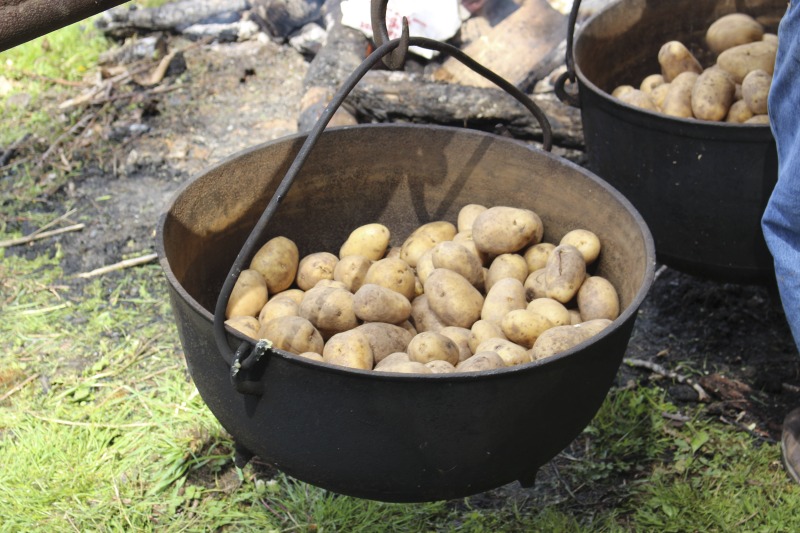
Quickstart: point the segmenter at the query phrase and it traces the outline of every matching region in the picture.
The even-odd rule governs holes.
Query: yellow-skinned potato
[[[573,308],[568,310],[569,314],[570,320],[568,324],[571,325],[575,325],[580,323],[583,321],[581,316],[579,310]]]
[[[606,279],[600,276],[591,276],[586,278],[578,292],[577,297],[578,308],[583,321],[587,321],[602,318],[612,320],[616,319],[619,315],[620,310],[619,299],[617,292],[613,285]]]
[[[666,97],[671,85],[670,83],[665,83],[654,88],[650,93],[651,99],[658,109],[662,111]]]
[[[424,284],[424,282],[430,274],[435,268],[433,264],[432,256],[433,248],[420,255],[415,269],[416,275],[420,283]]]
[[[723,16],[712,23],[709,27],[706,34],[706,42],[712,52],[719,54],[723,51],[738,45],[744,44],[762,39],[764,35],[764,27],[757,21],[747,14],[741,13],[733,13]]]
[[[561,239],[559,244],[564,245],[572,245],[580,251],[587,265],[592,264],[599,256],[601,249],[601,242],[597,235],[591,231],[584,229],[577,229],[567,232]]]
[[[492,260],[488,270],[488,274],[485,283],[485,290],[489,291],[495,283],[502,279],[509,278],[513,278],[517,279],[523,284],[528,275],[528,265],[524,257],[518,254],[500,254]]]
[[[299,262],[296,280],[297,286],[302,290],[307,291],[315,286],[319,281],[324,279],[333,280],[333,276],[334,270],[339,259],[336,255],[328,252],[315,252],[306,256]]]
[[[736,83],[741,83],[746,75],[753,70],[763,70],[769,74],[773,74],[777,47],[775,44],[762,40],[732,47],[722,52],[717,59],[717,65],[732,74],[733,78]]]
[[[529,362],[531,361],[530,357],[526,348],[506,339],[500,338],[491,338],[481,343],[477,348],[476,353],[487,351],[492,351],[498,354],[507,366],[512,366]]]
[[[355,328],[359,323],[354,310],[353,294],[345,289],[329,287],[317,287],[306,292],[298,310],[299,316],[307,319],[326,337]]]
[[[270,300],[273,300],[281,298],[286,298],[290,299],[299,305],[301,303],[304,293],[304,291],[300,289],[288,289],[275,294],[270,294]]]
[[[556,246],[555,244],[542,242],[532,246],[526,249],[523,256],[526,262],[528,269],[528,274],[540,269],[542,269],[546,266],[547,260],[552,251]]]
[[[367,272],[372,264],[372,261],[366,257],[361,255],[349,255],[340,259],[334,268],[333,275],[333,280],[342,282],[349,291],[355,293],[361,286],[364,282]]]
[[[457,218],[457,231],[460,232],[471,231],[475,219],[478,215],[487,210],[487,207],[479,204],[467,204],[460,209]]]
[[[601,331],[612,322],[604,319],[598,319],[587,322],[583,322],[575,325],[560,326],[549,329],[540,335],[533,347],[529,352],[530,356],[534,361],[548,357],[567,350],[590,338]]]
[[[657,58],[662,70],[661,74],[666,82],[671,82],[680,74],[684,72],[693,72],[697,74],[701,73],[703,69],[700,63],[687,47],[682,43],[678,41],[670,41],[661,46]]]
[[[244,269],[239,275],[232,290],[226,309],[226,318],[230,318],[236,316],[256,316],[267,301],[268,297],[268,290],[266,282],[261,274],[257,271],[253,269]]]
[[[453,341],[459,350],[459,356],[458,360],[462,361],[473,355],[472,351],[469,344],[471,333],[470,329],[453,326],[448,326],[439,331],[439,333],[447,337]]]
[[[394,352],[387,355],[380,360],[375,362],[374,370],[379,370],[385,367],[394,365],[400,363],[406,363],[411,362],[406,352]]]
[[[297,316],[288,316],[274,319],[264,324],[259,329],[258,338],[270,340],[275,348],[296,354],[307,352],[323,353],[324,339],[319,331],[307,319]]]
[[[744,100],[738,100],[732,104],[727,117],[726,118],[726,122],[733,123],[744,123],[754,115],[747,104]]]
[[[278,236],[270,240],[261,247],[252,258],[249,268],[258,271],[264,278],[270,294],[280,292],[289,288],[294,281],[297,273],[299,261],[299,252],[295,243],[286,237]]]
[[[350,292],[347,286],[344,282],[338,281],[331,279],[320,279],[317,283],[313,288],[334,288],[348,290],[346,291]]]
[[[430,374],[435,372],[425,364],[413,361],[409,361],[407,362],[400,362],[387,365],[374,369],[379,372],[387,372],[409,374]]]
[[[400,326],[387,323],[373,322],[358,325],[355,329],[361,332],[367,337],[371,347],[376,364],[381,361],[390,354],[397,352],[405,352],[409,343],[416,333],[413,333]]]
[[[247,336],[253,339],[258,339],[258,332],[260,328],[260,324],[259,320],[251,316],[234,316],[225,321],[225,324],[246,336]]]
[[[631,85],[625,84],[616,87],[612,92],[611,95],[616,98],[620,98],[628,92],[635,90],[635,88]]]
[[[760,115],[755,115],[748,119],[743,123],[747,124],[758,124],[769,125],[770,123],[768,114],[762,114]]]
[[[430,252],[431,263],[434,269],[441,268],[447,269],[455,272],[461,275],[475,287],[482,287],[484,282],[483,267],[477,256],[473,254],[466,248],[460,244],[450,241],[443,241],[434,246]]]
[[[261,323],[265,323],[275,318],[283,316],[298,316],[299,306],[293,299],[286,297],[281,298],[271,298],[262,308],[258,316],[258,321]]]
[[[545,278],[546,296],[565,304],[570,301],[578,291],[586,276],[586,265],[582,253],[574,246],[566,244],[557,246],[549,257],[545,272]]]
[[[480,319],[500,325],[504,316],[511,311],[525,308],[527,304],[525,287],[517,278],[505,278],[496,282],[488,292],[484,300],[480,315]]]
[[[485,341],[494,338],[499,338],[504,339],[506,338],[499,324],[485,320],[479,320],[475,322],[470,330],[470,335],[468,341],[470,349],[473,354],[476,353],[478,346]]]
[[[662,105],[661,110],[664,114],[680,118],[693,118],[692,103],[692,90],[699,75],[694,72],[687,71],[679,74],[675,78],[670,84]]]
[[[507,339],[517,344],[526,348],[531,348],[538,337],[545,331],[553,327],[553,325],[545,316],[534,311],[530,311],[526,309],[513,310],[504,316],[501,323],[501,328]]]
[[[543,229],[541,220],[536,213],[530,210],[504,206],[496,206],[490,208],[478,215],[473,224],[472,237],[478,250],[495,255],[519,251],[529,245],[538,243],[537,236],[540,240]]]
[[[659,110],[657,106],[649,94],[643,91],[634,88],[621,94],[618,98],[621,101],[629,105],[645,110],[656,112]]]
[[[437,268],[429,276],[424,285],[424,291],[431,309],[445,326],[455,326],[470,328],[475,321],[481,318],[481,311],[484,301],[484,297],[466,278],[455,272],[445,269]]]
[[[319,362],[324,362],[324,360],[321,354],[314,352],[304,352],[296,355]]]
[[[548,319],[554,326],[567,325],[571,324],[570,312],[563,304],[553,299],[544,297],[535,299],[528,303],[526,309],[542,315]]]
[[[416,297],[412,302],[412,311],[410,321],[418,333],[426,331],[438,331],[447,326],[434,312],[431,308],[427,295],[423,293],[422,295]]]
[[[356,329],[335,334],[325,344],[322,353],[324,362],[355,369],[368,370],[372,370],[374,366],[374,360],[372,350],[366,335]]]
[[[364,284],[376,284],[397,292],[403,295],[410,301],[416,296],[416,277],[413,268],[402,259],[394,258],[385,258],[373,263],[368,270],[364,280]]]
[[[695,118],[710,121],[721,121],[727,116],[735,95],[735,84],[727,73],[721,69],[715,68],[709,68],[699,75],[692,88],[691,101],[692,112]]]
[[[372,223],[357,228],[351,232],[347,239],[341,247],[339,253],[339,258],[343,258],[350,255],[358,255],[363,256],[372,261],[377,261],[385,256],[391,236],[390,231],[386,226],[376,223]]]
[[[490,259],[490,255],[477,249],[477,248],[472,237],[472,231],[470,230],[461,231],[454,236],[453,241],[463,246],[478,257],[479,262],[483,265],[488,263]]]
[[[457,232],[456,226],[449,222],[445,221],[434,221],[422,225],[412,232],[402,245],[400,251],[400,258],[406,262],[412,267],[416,267],[417,262],[420,256],[440,242],[452,240]]]
[[[777,46],[778,42],[778,38],[777,34],[771,33],[764,33],[763,37],[762,38],[763,41],[768,42],[776,46]]]
[[[540,298],[547,297],[547,293],[546,276],[547,268],[545,267],[532,272],[526,279],[523,285],[525,290],[526,301],[530,301],[536,298]]]
[[[473,355],[473,356],[455,366],[457,372],[473,372],[505,368],[506,365],[504,360],[496,352],[490,351],[483,351]]]
[[[456,371],[456,368],[450,363],[446,361],[440,360],[434,360],[424,364],[433,374],[452,373]]]
[[[379,285],[366,283],[353,295],[353,311],[359,320],[367,322],[382,322],[392,324],[398,324],[408,319],[411,314],[411,303],[406,297],[395,291]]]
[[[407,351],[409,359],[424,364],[434,360],[444,360],[455,366],[459,361],[459,350],[457,345],[448,337],[440,333],[430,331],[421,333],[412,338],[408,346]]]
[[[768,96],[772,81],[772,75],[762,70],[758,69],[752,71],[747,74],[742,82],[742,93],[743,99],[753,114],[753,115],[768,114]]]
[[[649,95],[659,86],[664,84],[665,80],[662,74],[652,74],[645,77],[641,83],[639,89]]]

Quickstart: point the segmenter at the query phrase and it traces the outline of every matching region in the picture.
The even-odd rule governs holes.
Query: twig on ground
[[[727,424],[732,425],[749,434],[754,437],[764,440],[772,444],[778,443],[777,441],[771,437],[765,432],[759,431],[754,427],[750,427],[738,420],[733,420],[729,419],[724,416],[720,416],[719,419],[722,422]]]
[[[154,261],[159,256],[155,253],[152,253],[141,256],[121,261],[117,263],[86,272],[75,275],[75,277],[82,278],[88,278],[127,268],[144,264]]]
[[[23,388],[29,383],[40,376],[36,373],[30,376],[20,383],[15,386],[11,389],[3,394],[0,398],[0,402],[4,401],[17,392]]]
[[[626,358],[622,361],[630,366],[637,368],[643,368],[667,378],[673,379],[681,383],[685,383],[691,386],[698,394],[698,401],[704,402],[711,399],[704,389],[690,378],[671,370],[667,369],[659,364],[644,360],[630,358]]]
[[[41,156],[37,164],[38,166],[42,166],[49,156],[64,140],[66,138],[85,128],[96,116],[94,113],[90,113],[82,118],[65,132],[60,135]]]
[[[35,232],[24,237],[0,241],[0,248],[10,247],[31,242],[69,232],[82,230],[86,226],[82,223],[72,225],[48,231]]]
[[[7,165],[15,154],[17,150],[21,145],[24,142],[31,137],[31,133],[26,133],[20,138],[15,141],[4,151],[0,152],[0,167],[3,167]]]
[[[658,279],[668,268],[666,265],[662,265],[662,266],[658,268],[654,274],[654,281]]]
[[[44,421],[57,424],[70,426],[83,427],[102,429],[125,429],[157,426],[157,423],[149,422],[137,422],[125,424],[96,423],[73,421],[45,417],[34,414],[31,414],[35,418]]]

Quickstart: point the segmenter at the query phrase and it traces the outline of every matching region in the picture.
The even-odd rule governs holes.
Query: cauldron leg
[[[535,479],[538,473],[539,469],[538,467],[531,472],[520,477],[518,481],[523,488],[531,488],[535,483]]]
[[[245,467],[255,454],[246,448],[237,441],[234,442],[235,448],[234,459],[234,463],[236,467],[241,469]]]

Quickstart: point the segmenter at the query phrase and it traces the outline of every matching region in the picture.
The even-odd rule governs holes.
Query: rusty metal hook
[[[390,40],[386,23],[386,16],[388,0],[371,0],[371,22],[373,30],[373,36],[377,47],[381,46]],[[404,15],[402,19],[402,31],[399,46],[393,50],[390,54],[382,59],[383,63],[391,70],[398,70],[403,69],[409,45],[409,28],[407,19]]]

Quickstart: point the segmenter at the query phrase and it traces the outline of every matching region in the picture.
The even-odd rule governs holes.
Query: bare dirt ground
[[[132,118],[122,114],[112,126],[113,134],[100,135],[83,152],[85,170],[68,185],[55,191],[39,208],[61,213],[65,204],[78,209],[77,219],[87,225],[85,231],[60,235],[67,274],[86,271],[155,249],[155,225],[172,194],[182,183],[211,164],[242,149],[295,132],[302,81],[308,65],[301,55],[287,47],[255,40],[242,43],[193,47],[184,54],[187,66],[180,87],[151,98]],[[707,413],[767,440],[779,439],[781,418],[792,407],[800,404],[800,363],[775,292],[766,287],[734,285],[698,279],[670,269],[661,270],[640,312],[626,357],[657,363],[701,383],[710,395]],[[690,385],[666,378],[658,380],[655,373],[623,364],[616,383],[619,387],[656,384],[667,389],[674,402],[698,402],[697,392]],[[37,254],[53,245],[45,243],[12,249],[8,253]]]

